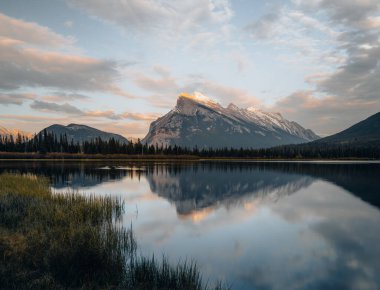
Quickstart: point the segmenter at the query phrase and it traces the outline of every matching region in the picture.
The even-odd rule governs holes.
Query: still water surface
[[[118,196],[125,200],[126,210],[123,221],[128,226],[132,224],[139,246],[139,251],[144,255],[155,255],[158,259],[164,254],[174,263],[186,259],[194,259],[200,267],[203,274],[211,280],[220,279],[229,283],[233,289],[380,289],[380,163],[283,163],[279,162],[213,163],[106,163],[88,162],[84,163],[70,162],[0,162],[0,171],[14,171],[48,176],[52,182],[52,188],[57,192],[75,190],[82,194],[93,194]]]

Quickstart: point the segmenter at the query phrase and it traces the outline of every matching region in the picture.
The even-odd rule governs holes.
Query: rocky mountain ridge
[[[198,92],[191,94],[183,93],[179,95],[176,106],[170,112],[153,122],[143,142],[150,144],[177,145],[191,147],[197,146],[200,148],[208,147],[219,148],[223,147],[248,148],[265,148],[280,145],[302,143],[320,139],[313,131],[304,128],[296,122],[287,120],[278,113],[266,112],[252,107],[246,109],[240,108],[233,104],[225,107]]]

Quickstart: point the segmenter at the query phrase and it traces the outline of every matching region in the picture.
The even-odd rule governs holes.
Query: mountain
[[[124,137],[120,135],[112,133],[105,132],[85,125],[74,124],[70,124],[66,126],[55,124],[43,129],[50,133],[54,133],[57,137],[58,136],[66,134],[69,141],[73,140],[75,144],[77,142],[81,143],[85,141],[90,141],[100,137],[103,141],[107,141],[113,138],[118,141],[122,143],[128,143],[129,141]],[[44,131],[42,130],[39,134],[40,134]]]
[[[193,147],[198,146],[199,148],[208,147],[219,148],[223,147],[248,148],[265,148],[278,145],[303,143],[315,140],[319,138],[313,131],[304,128],[296,122],[289,121],[285,119],[278,113],[265,112],[255,108],[242,109],[233,104],[225,108],[216,102],[198,92],[191,95],[183,92],[177,99],[177,105],[167,114],[152,122],[148,133],[142,141],[149,144],[177,145],[182,146]]]
[[[19,133],[22,136],[28,137],[28,138],[32,137],[32,134],[27,132],[16,129],[7,129],[4,127],[0,126],[0,136],[13,136],[15,138]]]
[[[358,146],[380,146],[380,111],[366,119],[352,126],[345,130],[338,133],[318,140],[310,143],[311,145],[318,144],[328,144]]]

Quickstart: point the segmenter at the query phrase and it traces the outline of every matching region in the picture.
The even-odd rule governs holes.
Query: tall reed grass
[[[201,275],[195,263],[180,263],[174,267],[165,260],[158,262],[153,258],[137,257],[136,252],[137,246],[131,229],[124,228],[119,221],[122,216],[124,207],[123,202],[116,198],[94,196],[83,196],[75,193],[57,194],[51,193],[48,179],[31,175],[0,174],[0,289],[197,289],[209,289],[202,281]],[[219,283],[214,289],[224,289]]]

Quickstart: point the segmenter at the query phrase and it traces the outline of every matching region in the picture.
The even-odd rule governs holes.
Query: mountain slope
[[[0,126],[0,136],[13,136],[15,138],[19,133],[22,136],[28,137],[28,138],[32,137],[32,134],[27,132],[16,129],[8,129],[4,127]]]
[[[46,128],[45,130],[50,133],[54,133],[57,137],[58,136],[66,134],[69,141],[73,140],[76,144],[77,142],[81,143],[85,141],[90,141],[100,137],[103,141],[107,141],[113,138],[118,141],[122,143],[128,143],[128,140],[124,137],[120,135],[112,133],[105,132],[85,125],[74,124],[70,124],[66,126],[55,124]],[[42,130],[39,134],[40,134],[44,131]]]
[[[247,148],[265,148],[278,145],[303,143],[320,138],[310,130],[305,129],[295,122],[291,122],[285,119],[278,113],[268,113],[254,108],[242,109],[232,104],[225,108],[214,101],[199,93],[195,93],[191,95],[184,93],[178,97],[176,107],[168,113],[151,124],[150,129],[143,142],[150,144],[177,145],[191,147],[197,146],[200,148],[207,147],[220,148],[224,147]]]
[[[353,146],[380,146],[380,112],[379,112],[360,122],[338,133],[318,140],[310,143],[311,144],[320,144],[324,143],[333,144],[343,144]]]

